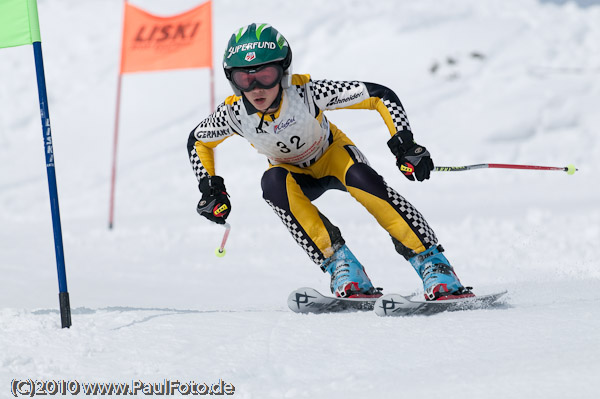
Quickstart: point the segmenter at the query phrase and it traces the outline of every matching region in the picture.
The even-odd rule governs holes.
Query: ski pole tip
[[[219,247],[215,249],[215,255],[220,258],[224,257],[226,253],[225,248]]]
[[[569,164],[565,169],[568,175],[572,175],[578,170],[573,164]]]

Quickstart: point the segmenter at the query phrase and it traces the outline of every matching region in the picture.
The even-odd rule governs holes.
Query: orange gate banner
[[[120,73],[124,73],[176,69],[212,67],[212,17],[211,0],[195,8],[183,13],[169,17],[162,17],[151,14],[126,2],[125,7]]]

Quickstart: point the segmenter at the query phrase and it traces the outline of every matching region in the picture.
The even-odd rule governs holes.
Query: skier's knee
[[[263,193],[263,199],[270,201],[279,206],[283,203],[287,203],[286,182],[287,176],[289,172],[285,169],[280,167],[272,167],[265,172],[261,180],[261,186]]]
[[[383,199],[388,199],[386,185],[382,177],[373,169],[369,165],[362,163],[356,163],[347,170],[345,178],[346,185],[360,189]]]

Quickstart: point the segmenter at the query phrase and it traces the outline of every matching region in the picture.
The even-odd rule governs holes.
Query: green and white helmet
[[[231,85],[236,95],[241,95],[241,91],[234,86],[231,82],[231,72],[233,68],[249,68],[271,63],[279,63],[284,71],[281,84],[284,89],[290,87],[291,83],[291,70],[292,54],[291,49],[286,39],[275,28],[268,24],[253,23],[240,28],[233,33],[229,41],[223,57],[223,66],[225,74]]]

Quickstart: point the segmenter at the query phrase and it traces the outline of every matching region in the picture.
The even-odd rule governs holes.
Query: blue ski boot
[[[364,268],[345,244],[330,257],[325,260],[321,266],[321,268],[331,274],[331,283],[330,287],[333,294],[337,297],[347,298],[366,297],[378,297],[382,295],[381,288],[375,288],[366,274]]]
[[[444,249],[440,244],[429,248],[425,251],[409,259],[409,261],[422,279],[425,293],[425,299],[430,301],[437,300],[452,299],[468,297],[472,297],[475,295],[470,291],[471,287],[463,287],[448,260],[443,254]]]

